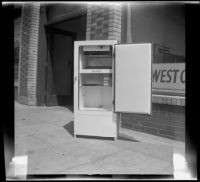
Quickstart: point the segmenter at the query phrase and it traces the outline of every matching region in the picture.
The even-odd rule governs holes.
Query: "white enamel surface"
[[[151,114],[151,56],[151,44],[150,43],[146,44],[132,44],[116,45],[115,54],[115,112],[123,112]]]
[[[74,133],[76,135],[84,135],[93,136],[112,137],[116,137],[117,127],[116,122],[113,118],[112,116],[108,116],[92,115],[79,115],[75,118]]]
[[[74,106],[74,134],[77,135],[98,136],[107,137],[117,137],[117,125],[115,117],[114,117],[112,100],[114,99],[113,92],[114,92],[113,83],[110,85],[100,86],[84,86],[84,83],[99,83],[95,80],[96,76],[93,73],[103,74],[101,75],[110,74],[114,73],[112,69],[84,69],[85,65],[83,60],[86,59],[86,56],[81,55],[80,46],[90,46],[90,48],[93,52],[92,46],[97,47],[94,45],[108,45],[114,47],[118,40],[100,40],[96,41],[92,40],[93,41],[75,41],[74,46]],[[84,79],[90,78],[86,80],[80,78],[78,79],[79,73],[84,74],[89,74]],[[113,82],[113,77],[111,77],[112,81]],[[112,56],[112,61],[114,61],[113,58]]]

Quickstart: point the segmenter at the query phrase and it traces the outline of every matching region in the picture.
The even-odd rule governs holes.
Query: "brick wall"
[[[21,21],[21,17],[19,17],[14,20],[14,97],[16,101],[18,98],[18,85],[19,69],[19,53],[21,37],[20,37]]]
[[[19,102],[30,105],[35,105],[37,104],[36,93],[36,89],[37,67],[37,62],[38,40],[39,18],[40,8],[40,4],[38,3],[33,3],[29,4],[29,3],[23,5],[22,16],[22,26],[20,34],[21,34],[21,44],[19,56],[19,99],[18,97]]]
[[[120,41],[121,41],[121,22],[122,10],[121,6],[117,5],[118,6],[114,5],[112,6],[110,5],[88,5],[87,14],[87,19],[86,38],[88,40],[111,40],[116,39]]]
[[[152,114],[151,116],[135,114],[130,113],[122,114],[121,117],[121,126],[125,128],[133,129],[134,130],[151,134],[164,137],[181,141],[185,141],[185,107],[173,105],[161,104],[154,104],[153,102]]]

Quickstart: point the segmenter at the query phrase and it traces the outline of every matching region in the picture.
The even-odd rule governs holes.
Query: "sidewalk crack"
[[[116,154],[121,152],[125,150],[124,149],[113,153],[108,154],[102,157],[96,159],[92,161],[84,163],[74,166],[63,169],[59,171],[56,172],[60,172],[59,173],[63,171],[72,169],[82,166],[89,164],[93,164],[92,165],[97,162],[97,161],[102,160]]]

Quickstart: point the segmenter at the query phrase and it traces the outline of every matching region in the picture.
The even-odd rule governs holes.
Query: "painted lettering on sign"
[[[185,93],[185,63],[165,63],[161,64],[159,63],[157,64],[153,64],[152,85],[153,89],[154,90],[164,92],[168,92]]]

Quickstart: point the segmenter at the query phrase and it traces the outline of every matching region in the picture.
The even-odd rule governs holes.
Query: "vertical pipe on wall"
[[[127,43],[132,43],[132,37],[131,24],[132,22],[131,15],[132,17],[131,12],[131,5],[129,2],[127,5]]]

